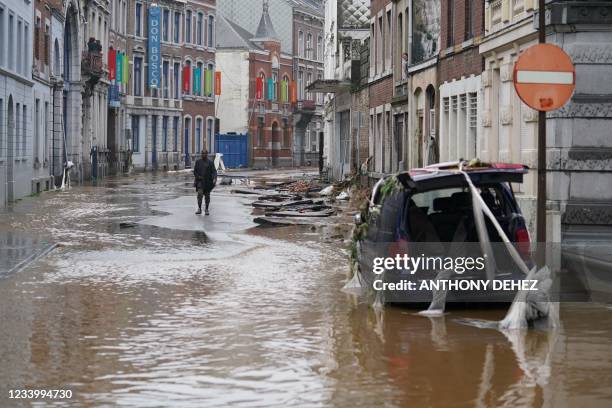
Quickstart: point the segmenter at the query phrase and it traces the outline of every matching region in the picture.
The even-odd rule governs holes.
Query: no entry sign
[[[575,68],[569,56],[560,48],[551,44],[537,44],[524,51],[517,60],[514,69],[514,84],[517,94],[523,102],[532,108],[539,111],[551,111],[560,108],[570,99],[575,88]]]

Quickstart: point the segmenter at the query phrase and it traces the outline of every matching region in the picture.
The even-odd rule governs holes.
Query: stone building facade
[[[537,43],[537,33],[534,23],[538,2],[531,0],[512,1],[506,0],[497,0],[485,3],[485,34],[479,47],[480,53],[484,59],[484,69],[481,75],[481,135],[478,147],[478,155],[482,160],[494,162],[513,162],[528,165],[531,170],[522,184],[515,186],[515,193],[532,232],[535,233],[535,212],[537,180],[537,126],[538,114],[520,101],[513,87],[513,66],[522,51]]]
[[[31,182],[33,174],[32,141],[32,111],[34,107],[33,94],[32,67],[32,52],[22,52],[29,49],[33,45],[31,37],[34,11],[32,2],[26,0],[0,2],[0,204],[4,205],[31,193]]]

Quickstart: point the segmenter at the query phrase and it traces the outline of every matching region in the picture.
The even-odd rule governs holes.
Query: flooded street
[[[0,215],[0,232],[8,242],[60,244],[50,253],[16,272],[0,276],[0,407],[30,405],[30,401],[8,400],[9,389],[72,389],[73,399],[46,403],[80,406],[330,406],[491,407],[495,406],[604,407],[612,405],[612,309],[604,304],[561,304],[562,327],[557,331],[502,332],[464,324],[465,319],[501,319],[505,310],[451,311],[441,318],[418,317],[412,309],[389,307],[378,313],[359,300],[340,291],[348,276],[348,246],[341,229],[300,227],[262,228],[252,222],[250,198],[231,194],[229,187],[221,186],[213,194],[210,217],[195,217],[196,204],[189,173],[157,175],[141,174],[129,179],[110,179],[100,186],[75,187],[72,191],[24,199]]]

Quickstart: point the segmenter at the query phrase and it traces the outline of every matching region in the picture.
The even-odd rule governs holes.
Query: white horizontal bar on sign
[[[545,71],[517,71],[517,82],[520,83],[549,84],[559,84],[570,85],[574,84],[574,72]]]

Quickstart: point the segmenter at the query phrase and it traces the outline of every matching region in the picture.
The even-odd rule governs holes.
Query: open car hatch
[[[416,169],[398,174],[397,178],[404,187],[411,191],[423,191],[431,189],[444,188],[460,185],[468,185],[463,176],[459,172],[459,163],[445,163],[431,166],[421,169]],[[469,175],[473,183],[477,185],[483,184],[504,183],[522,183],[524,175],[528,173],[529,167],[518,164],[479,164],[480,165],[471,167],[464,167],[464,171]]]

